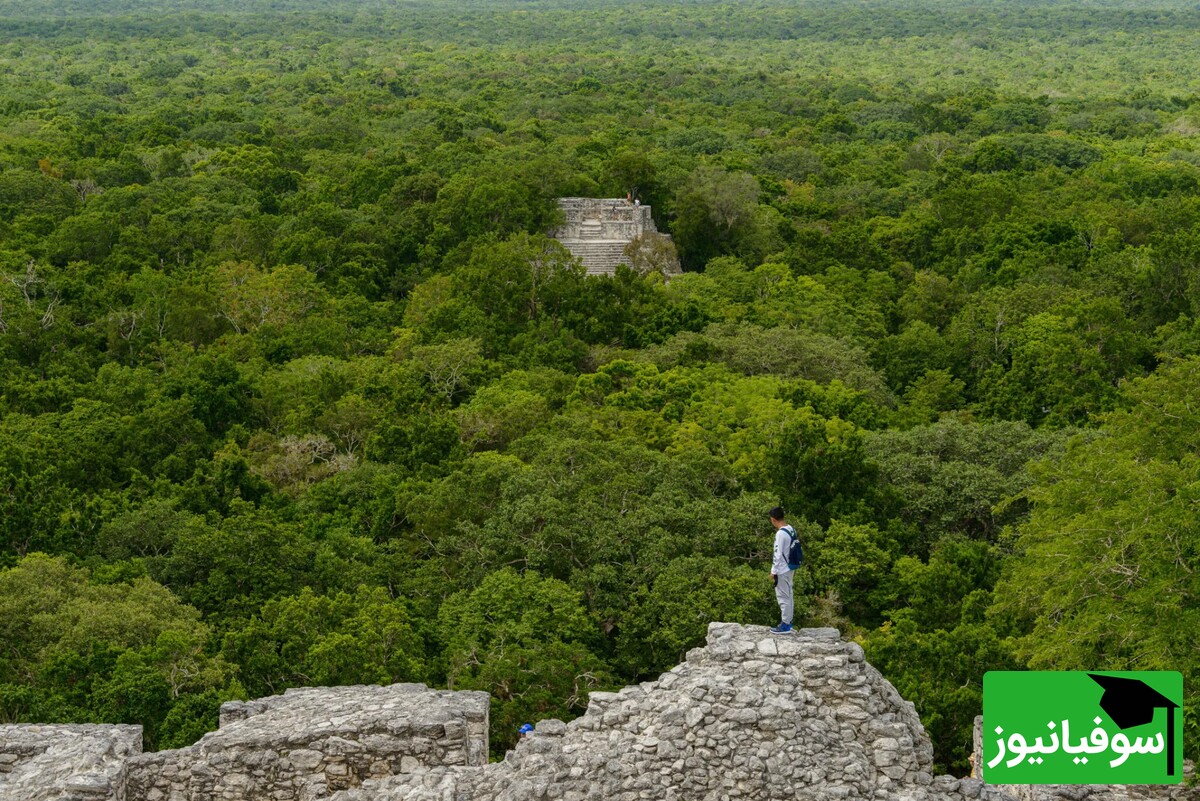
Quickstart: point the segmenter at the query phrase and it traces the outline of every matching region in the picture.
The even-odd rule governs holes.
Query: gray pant
[[[781,622],[791,625],[793,621],[794,604],[793,593],[793,581],[794,571],[790,570],[776,576],[776,597],[781,610]]]

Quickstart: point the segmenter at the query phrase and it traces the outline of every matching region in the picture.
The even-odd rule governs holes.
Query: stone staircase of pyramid
[[[580,239],[571,241],[563,241],[564,246],[581,261],[589,275],[610,274],[614,273],[618,264],[630,264],[629,260],[624,253],[627,242],[619,240]]]

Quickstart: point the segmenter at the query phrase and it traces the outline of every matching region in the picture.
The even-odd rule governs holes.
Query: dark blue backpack
[[[790,545],[787,554],[787,559],[789,570],[796,570],[801,566],[803,559],[803,553],[801,544],[793,528],[789,525],[784,529],[788,534],[790,538]]]

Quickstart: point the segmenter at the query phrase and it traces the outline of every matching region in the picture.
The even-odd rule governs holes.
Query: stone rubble
[[[712,623],[705,647],[690,650],[686,661],[656,679],[612,693],[592,693],[587,713],[574,721],[543,720],[502,762],[487,763],[488,694],[440,691],[416,684],[300,689],[260,700],[226,704],[221,711],[221,728],[185,749],[141,755],[139,726],[0,726],[0,801],[718,801],[737,799],[860,799],[872,801],[1118,801],[1146,798],[1200,801],[1195,789],[1176,786],[994,786],[979,780],[932,775],[932,747],[913,706],[865,660],[860,645],[843,640],[835,629],[800,629],[788,635],[771,635],[765,627]]]
[[[690,650],[685,662],[653,681],[612,693],[592,693],[586,715],[569,723],[546,719],[501,762],[473,768],[438,767],[403,776],[364,782],[361,788],[333,794],[334,801],[524,801],[538,799],[569,801],[640,801],[644,799],[872,799],[906,801],[981,799],[988,801],[1011,801],[1009,796],[976,780],[932,775],[932,747],[913,706],[866,661],[860,645],[842,640],[836,629],[800,629],[787,636],[771,635],[766,627],[712,623],[706,647]]]

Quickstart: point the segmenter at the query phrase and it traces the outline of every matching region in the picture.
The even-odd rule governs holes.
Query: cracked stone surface
[[[140,726],[112,725],[0,725],[0,801],[85,801],[114,798],[123,790],[122,781],[125,761],[142,750],[142,730]]]

